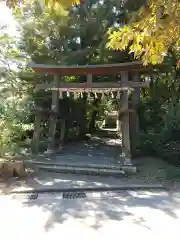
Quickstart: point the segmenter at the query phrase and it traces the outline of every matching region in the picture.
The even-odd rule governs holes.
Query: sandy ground
[[[180,213],[180,190],[178,178],[171,179],[170,171],[171,167],[163,161],[149,157],[136,159],[138,166],[138,173],[132,176],[115,178],[111,177],[87,176],[67,174],[49,173],[41,171],[34,173],[25,179],[16,181],[14,179],[0,183],[1,194],[0,197],[0,210],[1,214],[0,221],[0,231],[2,239],[50,239],[59,239],[63,237],[66,240],[77,238],[80,239],[111,239],[109,238],[118,239],[122,237],[126,239],[168,239],[173,238],[173,240],[179,239]],[[28,188],[55,187],[65,188],[68,187],[90,187],[132,184],[146,184],[149,183],[158,183],[171,185],[171,191],[128,191],[93,193],[89,193],[85,199],[63,199],[61,193],[51,194],[40,194],[36,200],[28,199],[26,195],[14,195],[8,194],[11,190]],[[92,151],[91,147],[88,147],[89,155],[87,161],[99,159],[104,162],[110,159],[115,150],[113,145],[112,150],[108,149],[109,154],[105,150],[101,152],[98,145],[96,151]],[[81,152],[78,148],[76,153],[76,157],[80,156],[85,157],[87,153],[83,147]],[[65,155],[60,158],[65,159]],[[116,156],[111,158],[116,160]]]
[[[105,186],[133,184],[161,184],[169,187],[169,186],[173,189],[175,188],[180,189],[180,177],[171,177],[172,173],[171,173],[174,168],[168,164],[161,160],[150,157],[140,158],[136,160],[138,171],[137,173],[132,175],[126,176],[112,177],[108,176],[104,177],[96,176],[85,175],[65,174],[48,172],[44,171],[40,171],[30,174],[30,176],[24,179],[20,180],[11,179],[11,180],[0,182],[0,193],[2,194],[7,193],[14,189],[35,188],[41,188],[48,187],[57,188],[80,187],[96,187]]]
[[[116,193],[90,193],[86,199],[62,199],[62,194],[41,194],[37,200],[29,200],[22,196],[14,196],[8,195],[0,197],[0,210],[1,214],[0,223],[0,230],[2,239],[59,239],[63,237],[63,239],[109,239],[113,237],[113,239],[118,239],[122,237],[126,239],[168,239],[173,238],[173,240],[179,239],[180,213],[180,192],[175,191],[171,194],[161,191],[156,192],[148,191],[141,192],[133,191],[124,191]]]
[[[129,239],[169,239],[170,237],[174,240],[179,239],[180,213],[180,188],[175,189],[172,187],[171,192],[159,191],[129,191],[95,193],[89,193],[85,199],[62,199],[62,194],[40,194],[36,200],[29,200],[26,195],[8,195],[2,194],[0,197],[0,210],[1,214],[0,223],[0,230],[2,238],[7,240],[13,237],[13,239],[58,239],[62,237],[68,240],[78,237],[78,239],[108,239],[113,238],[118,240],[120,236]],[[140,162],[145,164],[139,166],[139,173],[133,176],[126,178],[101,177],[97,176],[87,176],[41,172],[21,181],[11,181],[1,184],[1,191],[7,193],[13,189],[51,187],[58,187],[62,188],[71,187],[108,186],[134,183],[162,183],[167,180],[164,162],[149,158],[143,158]]]

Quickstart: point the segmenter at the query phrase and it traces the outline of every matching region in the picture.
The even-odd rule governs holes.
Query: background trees
[[[14,42],[9,45],[8,51],[3,51],[5,48],[1,44],[7,70],[3,78],[3,86],[8,86],[7,88],[3,87],[2,98],[7,100],[12,91],[16,100],[11,101],[13,105],[8,105],[1,101],[1,109],[8,109],[2,111],[3,121],[9,122],[8,118],[13,120],[11,125],[16,127],[17,132],[22,136],[28,132],[24,128],[19,131],[19,126],[30,127],[33,122],[33,116],[28,103],[33,106],[34,103],[44,106],[50,105],[51,99],[51,92],[44,97],[44,93],[37,94],[32,91],[35,82],[43,80],[48,81],[50,77],[37,75],[25,68],[25,64],[29,61],[33,61],[37,63],[52,64],[64,64],[68,65],[77,64],[88,64],[111,63],[128,61],[132,61],[136,58],[142,60],[146,64],[150,63],[154,65],[155,74],[151,78],[150,88],[141,92],[141,100],[138,111],[139,111],[140,125],[142,143],[140,147],[147,155],[147,150],[164,157],[175,155],[174,160],[179,161],[179,134],[180,125],[179,102],[179,83],[180,73],[177,67],[177,61],[179,58],[179,41],[178,37],[179,33],[179,7],[177,0],[165,1],[161,0],[157,1],[152,0],[147,2],[142,0],[134,1],[105,0],[103,1],[97,0],[85,1],[71,7],[71,1],[59,1],[60,5],[54,5],[55,1],[51,0],[45,2],[24,0],[21,8],[17,7],[17,1],[14,7],[13,14],[17,22],[20,33],[19,39],[13,39],[5,35],[1,40],[7,45],[7,37],[9,42]],[[63,104],[65,110],[70,108],[75,109],[78,103],[85,107],[81,115],[85,119],[80,124],[86,124],[91,117],[91,107],[96,97],[95,95],[88,96],[84,95]],[[115,103],[110,96],[105,96],[104,100],[99,104],[100,112],[99,120],[103,117],[104,110],[107,106],[109,110],[115,108]],[[13,137],[17,135],[10,129],[11,141],[7,140],[5,145],[15,143],[19,144],[18,139]],[[64,81],[84,81],[84,78],[65,77]],[[70,132],[77,131],[73,124],[69,125]],[[113,77],[105,76],[105,79],[113,81]],[[16,64],[14,69],[12,69],[12,62]],[[7,66],[10,61],[10,70]],[[12,108],[16,113],[12,114]],[[22,124],[14,124],[14,121]],[[101,81],[100,76],[97,80]],[[3,142],[4,136],[1,141]]]
[[[134,57],[142,60],[144,64],[150,63],[154,65],[158,64],[163,62],[165,56],[168,54],[169,50],[173,51],[177,50],[179,46],[180,22],[180,6],[178,0],[162,0],[154,1],[156,0],[145,1],[145,2],[139,11],[133,13],[128,24],[121,28],[116,31],[110,32],[108,47],[118,50],[123,50],[128,48],[130,53],[134,53]]]

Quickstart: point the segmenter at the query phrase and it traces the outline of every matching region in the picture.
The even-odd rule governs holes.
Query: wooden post
[[[40,113],[37,112],[35,118],[35,125],[33,137],[32,142],[32,152],[36,154],[39,152],[39,143],[40,133],[41,117]]]
[[[63,118],[63,115],[62,118],[60,122],[61,122],[61,126],[60,135],[59,143],[58,152],[61,152],[63,148],[63,144],[65,135],[66,127],[66,119]],[[63,99],[63,92],[60,92],[59,97],[61,99]]]
[[[88,95],[85,91],[84,93],[84,89],[82,89],[82,98],[80,102],[80,109],[81,107],[80,113],[81,111],[81,116],[79,116],[79,125],[78,123],[79,127],[79,135],[81,139],[87,138],[86,137],[86,132],[87,128],[86,123],[86,119],[87,103],[87,99]],[[92,81],[92,74],[88,74],[86,78],[87,79],[86,84],[91,87]]]
[[[87,77],[87,84],[90,85],[92,84],[92,74],[88,74]]]
[[[57,115],[55,114],[51,114],[49,121],[50,120],[49,130],[48,145],[47,153],[53,153],[55,149],[55,135],[56,131]],[[57,113],[58,111],[59,93],[59,88],[58,90],[59,82],[59,76],[55,74],[53,84],[54,89],[52,91],[52,101],[51,110]]]
[[[130,130],[131,148],[131,152],[132,156],[135,156],[137,152],[137,148],[139,141],[138,137],[139,127],[139,121],[136,109],[137,109],[137,104],[139,103],[140,97],[140,88],[135,88],[132,92],[131,108],[135,111],[130,113],[130,120],[129,118],[130,124]],[[133,78],[132,81],[138,82],[140,79],[139,73],[138,72],[134,72],[132,78]]]
[[[117,114],[116,127],[118,135],[119,137],[121,133],[121,126],[120,111],[121,106],[120,101],[121,95],[120,91],[117,91],[117,97],[116,95],[117,105]]]
[[[129,112],[126,112],[122,118],[122,128],[121,126],[122,132],[122,157],[124,157],[125,158],[124,163],[124,165],[131,165],[131,154],[130,141],[130,137],[129,120]],[[122,94],[121,95],[121,99],[120,106],[121,104],[120,112],[122,109],[124,110],[129,108],[128,103],[128,90],[123,90]],[[128,72],[121,72],[121,76],[122,84],[123,86],[127,85],[128,79]]]

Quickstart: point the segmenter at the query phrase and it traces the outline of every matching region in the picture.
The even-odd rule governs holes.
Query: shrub
[[[166,160],[170,163],[177,165],[180,165],[180,102],[175,102],[177,103],[169,103],[167,106],[165,113],[163,117],[163,123],[159,129],[153,129],[153,130],[140,133],[140,147],[142,152],[146,154],[154,155],[162,158]]]

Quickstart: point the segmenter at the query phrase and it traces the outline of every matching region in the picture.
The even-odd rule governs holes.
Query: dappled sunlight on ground
[[[61,193],[47,193],[39,194],[37,199],[33,200],[28,199],[23,195],[14,195],[12,200],[12,195],[0,195],[0,210],[1,214],[0,223],[1,236],[5,236],[5,239],[37,239],[58,239],[63,238],[67,240],[76,238],[81,239],[109,239],[118,239],[122,237],[126,239],[166,239],[173,238],[173,240],[179,239],[180,213],[180,192],[177,187],[170,192],[162,191],[139,191],[97,192],[87,193],[87,197],[82,199],[63,199]],[[83,175],[53,173],[40,171],[28,178],[20,181],[11,181],[0,184],[4,194],[11,190],[30,189],[53,188],[98,187],[104,186],[109,187],[113,185],[145,184],[150,183],[157,184],[166,180],[165,163],[159,160],[147,157],[135,160],[138,165],[138,173],[132,176],[118,178]],[[96,162],[98,158],[102,162],[110,159],[114,159],[113,155],[116,148],[110,146],[102,151],[99,150],[99,146],[95,146],[93,151],[89,146],[76,149],[77,145],[71,151],[56,157],[58,162],[62,159],[64,161],[77,159],[83,160],[86,156],[87,162],[92,159]]]
[[[120,235],[129,239],[132,237],[135,239],[143,238],[150,239],[157,239],[157,237],[165,239],[172,237],[178,240],[180,221],[180,205],[178,201],[180,198],[180,193],[173,193],[177,195],[175,200],[174,195],[169,195],[167,192],[147,191],[136,192],[132,191],[122,191],[118,193],[110,193],[108,196],[107,193],[90,193],[86,199],[62,199],[60,194],[40,194],[38,200],[29,200],[17,198],[13,200],[8,196],[0,198],[0,208],[2,217],[0,221],[1,235],[8,239],[13,236],[15,239],[19,236],[27,239],[50,238],[58,239],[61,237],[68,239],[73,239],[77,237],[81,239],[88,239],[92,238],[101,239],[109,239],[112,237],[118,240]]]
[[[26,188],[30,189],[47,187],[47,188],[51,187],[56,188],[67,188],[71,187],[75,188],[80,187],[95,187],[106,186],[117,185],[121,182],[119,178],[107,177],[94,176],[82,175],[65,174],[55,173],[48,173],[43,171],[39,171],[38,175],[28,179],[25,181],[20,181],[18,185],[18,182],[14,182],[10,187],[11,190],[18,190]]]
[[[55,155],[57,156],[50,157],[52,161],[71,163],[81,163],[108,164],[112,164],[117,162],[117,161],[116,157],[120,155],[121,151],[121,140],[115,135],[112,137],[95,136],[91,136],[91,139],[87,141],[83,142],[78,142],[70,143],[65,145],[63,151],[59,154]]]

